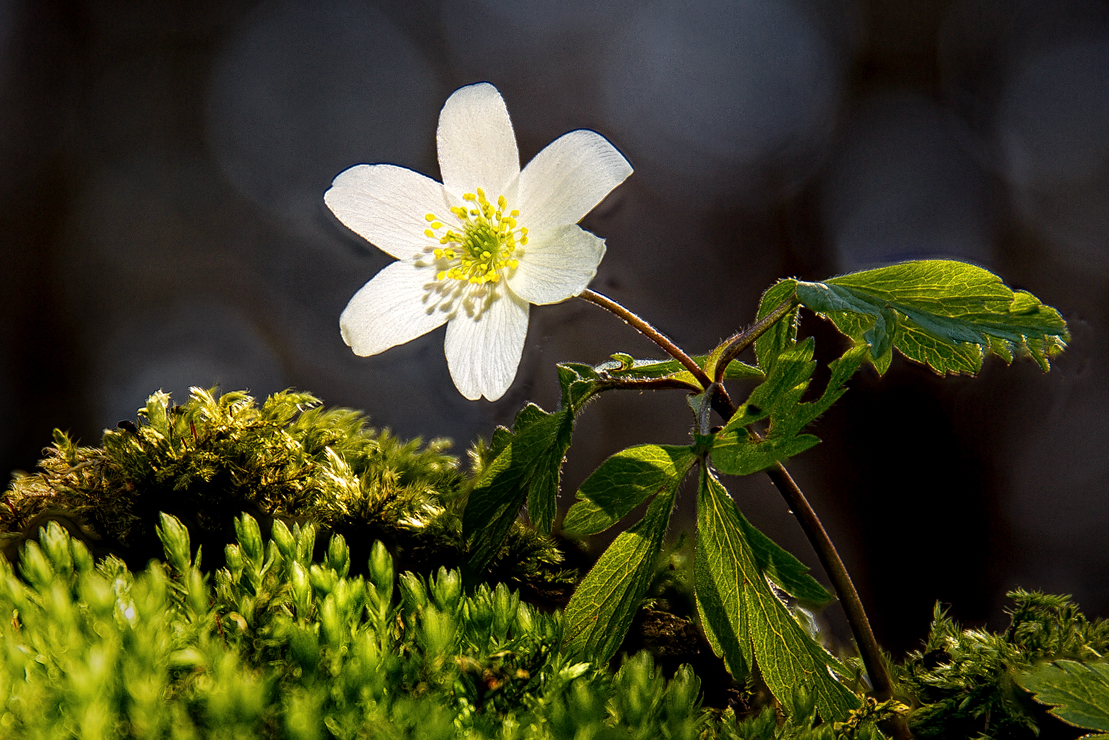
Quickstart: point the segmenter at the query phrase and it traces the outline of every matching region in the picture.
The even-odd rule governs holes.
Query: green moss
[[[113,555],[97,562],[82,543],[51,521],[38,542],[26,543],[17,573],[1,558],[0,562],[0,736],[16,738],[294,738],[528,738],[562,740],[653,738],[840,739],[881,737],[866,717],[838,727],[812,727],[813,705],[800,699],[791,720],[780,723],[772,710],[753,721],[738,721],[734,713],[703,710],[699,707],[700,681],[686,666],[667,681],[645,651],[628,659],[618,671],[569,660],[561,653],[562,615],[534,610],[503,584],[464,592],[458,571],[443,569],[428,576],[396,575],[392,558],[380,543],[371,548],[364,575],[354,575],[347,542],[337,535],[327,542],[322,560],[315,560],[316,528],[275,522],[268,542],[254,519],[244,515],[235,522],[236,541],[226,548],[226,566],[212,573],[197,568],[187,527],[166,515],[157,530],[165,557],[135,574]]]
[[[1087,619],[1067,597],[1015,590],[1007,595],[1014,601],[1009,627],[1002,633],[962,628],[937,605],[930,633],[923,649],[911,654],[897,673],[902,688],[915,697],[919,705],[910,717],[910,725],[918,738],[1015,738],[1076,737],[1082,733],[1064,725],[1048,715],[1014,680],[1015,675],[1041,661],[1064,658],[1089,661],[1104,655],[1109,648],[1109,621]]]
[[[357,550],[378,539],[403,560],[404,568],[428,573],[442,565],[459,565],[466,557],[459,516],[471,484],[443,439],[407,442],[369,426],[363,414],[347,409],[325,409],[309,393],[281,392],[258,404],[243,391],[222,394],[194,388],[186,403],[174,406],[167,393],[152,394],[135,423],[121,422],[119,429],[105,430],[100,447],[79,446],[59,430],[35,474],[16,475],[0,507],[0,526],[10,560],[24,540],[35,536],[40,525],[53,519],[83,540],[96,555],[116,554],[136,570],[162,552],[155,533],[159,512],[168,512],[185,522],[212,565],[219,566],[223,545],[233,539],[232,519],[244,511],[261,520],[267,529],[272,520],[316,523],[328,532],[342,533]],[[544,590],[564,588],[574,575],[562,569],[562,556],[553,541],[517,523],[486,577]]]

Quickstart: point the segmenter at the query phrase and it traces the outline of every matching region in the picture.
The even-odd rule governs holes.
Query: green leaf
[[[1071,660],[1057,660],[1042,664],[1016,677],[1017,683],[1032,693],[1038,702],[1053,706],[1048,712],[1067,723],[1080,728],[1099,731],[1103,734],[1089,735],[1085,737],[1109,738],[1109,662],[1084,663]]]
[[[818,443],[820,438],[799,433],[819,417],[846,392],[845,382],[859,369],[866,351],[864,347],[853,348],[829,364],[831,375],[821,396],[812,402],[801,402],[817,363],[812,360],[815,341],[811,337],[778,354],[766,379],[758,386],[717,435],[713,446],[712,460],[720,471],[732,475],[746,475],[763,470],[780,461],[801,453]],[[755,440],[746,429],[751,423],[770,417],[770,428],[762,440]]]
[[[602,379],[592,366],[578,363],[558,363],[557,368],[562,395],[561,408],[570,410],[575,416],[595,394],[602,390]]]
[[[752,551],[759,570],[783,591],[794,598],[814,606],[823,606],[831,602],[834,598],[810,573],[809,568],[759,530],[737,509],[738,522]]]
[[[562,462],[570,443],[574,415],[565,410],[549,414],[533,404],[528,404],[517,416],[511,438],[501,442],[505,446],[496,457],[483,471],[470,494],[463,517],[463,532],[470,544],[470,558],[468,566],[474,573],[485,569],[499,548],[526,500],[532,522],[538,530],[549,532],[553,519]]]
[[[617,537],[578,586],[564,612],[565,652],[573,658],[603,664],[613,656],[621,644],[651,580],[656,558],[661,548],[675,500],[675,493],[672,488],[655,496],[641,521]]]
[[[692,374],[680,363],[675,359],[663,360],[633,360],[627,355],[618,353],[613,360],[596,366],[594,370],[603,376],[622,379],[649,379],[670,378],[684,381],[697,388],[699,387]],[[758,379],[763,377],[763,372],[757,368],[734,359],[725,370],[724,380]],[[691,358],[699,366],[704,368],[708,359],[707,355],[698,355]]]
[[[832,670],[845,672],[842,666],[804,630],[774,593],[760,567],[737,508],[728,493],[707,469],[703,467],[698,498],[698,538],[695,559],[695,586],[697,606],[710,643],[735,676],[743,676],[752,664],[757,665],[769,689],[779,699],[790,698],[802,685],[814,697],[818,711],[826,721],[843,721],[859,703],[857,697],[834,677]]]
[[[766,373],[771,372],[775,361],[780,354],[793,346],[796,340],[799,307],[776,323],[755,341],[755,352],[759,367]],[[790,299],[796,292],[798,282],[792,278],[780,281],[766,291],[761,298],[756,320],[761,319],[770,313],[784,301]]]
[[[696,459],[690,447],[646,444],[625,449],[606,459],[586,480],[575,495],[580,501],[570,508],[563,522],[563,531],[574,535],[590,535],[606,530],[656,493],[675,490]]]
[[[870,360],[881,373],[888,368],[894,347],[911,360],[925,364],[940,374],[952,373],[977,374],[987,352],[1010,362],[1014,354],[1030,355],[1046,372],[1051,357],[1062,351],[1069,337],[1064,320],[1056,310],[1043,304],[1031,293],[1010,290],[997,276],[985,269],[956,261],[928,260],[911,262],[845,275],[819,283],[797,282],[797,296],[805,306],[831,320],[843,334],[870,348]]]

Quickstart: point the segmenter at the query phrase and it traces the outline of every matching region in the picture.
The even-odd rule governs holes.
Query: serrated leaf
[[[600,390],[601,378],[592,366],[578,363],[557,363],[559,381],[562,394],[561,407],[569,409],[575,416],[589,399]]]
[[[613,656],[623,640],[650,582],[674,504],[675,492],[670,490],[655,496],[641,521],[617,537],[578,586],[564,612],[564,649],[571,657],[603,664]]]
[[[568,512],[562,524],[564,532],[574,535],[591,535],[606,530],[652,496],[663,491],[673,492],[697,459],[690,447],[646,444],[625,449],[606,459],[586,480],[575,495],[579,500]]]
[[[846,335],[870,348],[870,360],[881,373],[888,367],[893,347],[912,360],[925,364],[939,373],[977,374],[986,354],[992,352],[1008,362],[1015,353],[1031,356],[1046,372],[1050,358],[1062,351],[1068,338],[1065,322],[1056,310],[1043,304],[1031,293],[1011,290],[994,274],[982,268],[955,261],[925,259],[841,276],[819,283],[797,282],[797,298],[807,307],[831,320]]]
[[[746,475],[766,469],[775,463],[801,453],[820,442],[818,437],[799,433],[822,414],[846,392],[845,383],[861,365],[866,349],[862,347],[853,348],[829,364],[831,375],[822,395],[817,400],[802,403],[801,399],[808,387],[816,364],[812,359],[815,343],[811,337],[778,354],[766,380],[756,388],[716,436],[712,452],[712,461],[722,473],[734,475]],[[766,417],[770,417],[770,428],[762,440],[755,440],[746,430],[747,426]]]
[[[698,537],[695,565],[695,588],[698,607],[709,641],[734,675],[740,676],[754,662],[774,696],[780,699],[792,696],[801,685],[814,696],[818,711],[826,721],[843,721],[859,703],[857,697],[834,677],[832,669],[843,672],[843,667],[802,628],[774,593],[758,563],[740,520],[740,514],[729,494],[707,469],[702,468],[698,497]]]
[[[1053,707],[1048,712],[1067,723],[1081,728],[1099,731],[1103,734],[1085,736],[1101,738],[1109,737],[1109,713],[1109,662],[1102,661],[1087,663],[1070,660],[1058,660],[1044,663],[1016,677],[1017,683],[1033,694],[1036,701]]]
[[[681,379],[693,385],[697,385],[691,373],[675,359],[663,360],[631,360],[629,356],[620,353],[614,356],[615,360],[598,365],[593,369],[613,378],[632,379],[655,379],[667,377]],[[734,359],[725,370],[724,380],[757,379],[763,377],[763,372],[757,368]],[[698,366],[704,368],[708,359],[708,355],[697,355],[690,357]]]
[[[794,310],[780,321],[775,324],[755,341],[755,352],[759,368],[767,374],[772,370],[775,361],[780,354],[793,346],[796,341],[798,310]],[[766,291],[761,298],[756,319],[761,319],[769,314],[784,301],[790,299],[796,292],[797,280],[786,279],[780,281]]]
[[[758,529],[737,509],[738,520],[747,542],[753,552],[756,563],[763,574],[783,591],[794,598],[814,606],[823,606],[831,602],[834,597],[811,575],[808,567]]]
[[[553,521],[562,461],[570,444],[573,416],[567,411],[549,413],[529,403],[517,416],[512,435],[498,455],[483,471],[470,494],[463,516],[463,533],[470,543],[469,569],[477,573],[485,569],[499,548],[526,500],[532,522],[541,531],[549,531]]]

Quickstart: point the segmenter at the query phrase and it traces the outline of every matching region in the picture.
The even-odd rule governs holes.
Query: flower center
[[[518,246],[526,245],[528,229],[517,225],[518,210],[507,211],[507,200],[503,195],[499,196],[494,207],[480,187],[475,193],[465,193],[462,199],[471,205],[451,207],[450,211],[460,221],[461,232],[445,227],[442,221],[430,212],[424,216],[429,225],[424,232],[427,237],[438,241],[440,246],[432,250],[440,268],[435,279],[441,281],[450,279],[479,285],[498,282],[504,269],[514,269],[519,265],[515,253]]]

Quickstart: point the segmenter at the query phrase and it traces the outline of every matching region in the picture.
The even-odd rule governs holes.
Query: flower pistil
[[[507,199],[502,195],[497,198],[496,206],[490,202],[482,189],[478,188],[475,193],[465,193],[462,199],[472,206],[454,206],[449,209],[461,224],[461,233],[445,226],[442,220],[432,213],[424,215],[428,225],[424,232],[428,238],[436,239],[441,246],[431,249],[440,268],[436,276],[438,281],[454,280],[477,285],[499,282],[503,270],[516,268],[519,263],[517,249],[528,243],[528,228],[518,226],[519,210],[507,211]]]

